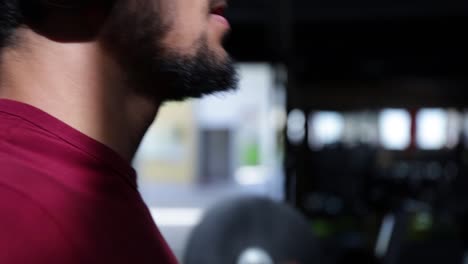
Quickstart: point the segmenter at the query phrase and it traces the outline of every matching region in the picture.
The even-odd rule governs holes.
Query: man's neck
[[[124,81],[117,80],[114,76],[124,76],[119,71],[117,65],[103,55],[96,43],[81,43],[77,44],[52,42],[29,31],[21,33],[28,39],[24,47],[16,47],[3,53],[0,68],[0,97],[18,101],[32,105],[52,115],[86,135],[110,147],[127,160],[131,161],[147,129],[155,118],[159,105],[152,100],[136,95]]]

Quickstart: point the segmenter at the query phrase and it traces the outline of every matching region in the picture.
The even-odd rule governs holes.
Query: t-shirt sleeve
[[[62,263],[79,263],[72,253],[71,246],[52,217],[39,205],[35,203],[28,196],[0,183],[0,263],[18,264],[21,263],[49,264]]]

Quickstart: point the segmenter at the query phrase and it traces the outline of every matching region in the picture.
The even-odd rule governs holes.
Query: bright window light
[[[417,115],[417,143],[419,148],[428,150],[439,149],[443,148],[447,142],[447,116],[446,112],[440,109],[425,109],[420,111]]]
[[[256,185],[265,184],[267,180],[266,175],[267,177],[267,173],[265,168],[261,166],[243,166],[238,169],[235,174],[235,179],[238,184],[243,185]]]
[[[411,119],[410,115],[407,111],[399,109],[388,109],[381,112],[379,120],[379,131],[382,144],[384,148],[394,150],[403,150],[407,148],[410,144],[411,140]]]
[[[318,112],[311,115],[310,126],[310,132],[311,130],[309,141],[310,145],[314,148],[320,148],[326,145],[335,143],[340,141],[342,138],[344,130],[344,117],[340,113],[334,112],[327,112]]]

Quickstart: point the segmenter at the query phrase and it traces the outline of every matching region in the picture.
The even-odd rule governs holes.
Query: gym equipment
[[[286,204],[259,197],[244,197],[242,198],[233,198],[219,203],[208,211],[200,224],[194,228],[187,245],[183,262],[185,264],[269,264],[306,264],[321,263],[318,242],[307,220],[299,213]]]

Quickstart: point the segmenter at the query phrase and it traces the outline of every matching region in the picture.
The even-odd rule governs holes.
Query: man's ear
[[[100,0],[96,1],[84,0],[26,0],[29,1],[36,1],[36,10],[28,11],[35,13],[30,17],[35,18],[29,20],[27,24],[36,32],[52,40],[59,42],[83,42],[93,40],[100,31],[106,20],[112,7],[113,0]]]

